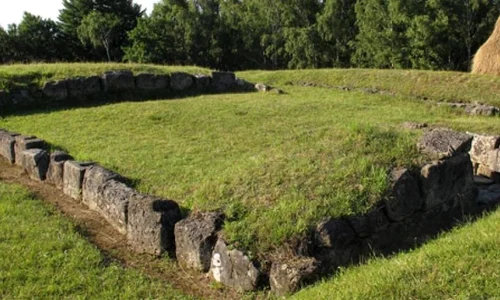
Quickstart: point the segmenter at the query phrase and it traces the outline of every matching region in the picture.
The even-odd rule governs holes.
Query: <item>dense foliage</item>
[[[170,64],[192,64],[221,69],[272,69],[295,68],[350,67],[468,70],[473,54],[488,37],[500,12],[500,0],[244,0],[160,0],[148,17],[141,8],[131,0],[63,0],[64,8],[60,13],[58,23],[26,13],[21,23],[9,25],[7,29],[0,28],[0,62],[23,61],[99,61],[106,60]],[[116,18],[118,22],[107,42],[83,44],[77,32],[84,20],[98,20],[87,16],[93,12]],[[90,22],[87,27],[101,28]]]

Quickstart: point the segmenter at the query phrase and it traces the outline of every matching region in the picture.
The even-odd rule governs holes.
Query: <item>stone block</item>
[[[473,176],[472,165],[468,154],[462,154],[450,158],[446,160],[438,161],[432,163],[424,166],[421,170],[421,185],[424,204],[423,207],[425,211],[446,203],[456,204],[457,201],[473,202],[476,192]]]
[[[323,248],[342,248],[350,243],[354,240],[356,236],[348,221],[341,219],[330,219],[332,218],[321,221],[316,227],[314,234],[314,242],[316,247]]]
[[[15,136],[7,132],[0,132],[0,156],[4,157],[6,160],[12,164],[15,162]]]
[[[45,83],[42,89],[43,94],[47,97],[52,98],[50,99],[61,100],[66,99],[68,96],[68,92],[67,81],[65,80],[62,80],[58,81],[52,81]]]
[[[420,185],[419,187],[418,177],[413,175],[408,169],[396,169],[391,172],[391,193],[385,200],[385,207],[387,215],[391,221],[399,221],[409,216],[421,208],[423,203],[420,191]]]
[[[30,149],[22,152],[22,160],[21,158],[23,168],[31,179],[41,182],[41,181],[45,180],[47,171],[49,166],[50,157],[47,151],[40,149]]]
[[[492,116],[494,116],[499,114],[500,110],[499,108],[494,106],[481,104],[476,104],[474,105],[467,105],[465,109],[465,113],[469,115]]]
[[[182,219],[180,208],[177,203],[171,200],[164,200],[149,196],[139,195],[141,196],[129,198],[128,210],[127,231],[127,241],[136,252],[143,253],[147,253],[155,255],[160,255],[165,252],[173,252],[176,246],[176,239],[174,235],[174,228],[176,223]]]
[[[389,221],[387,217],[384,212],[384,207],[375,207],[366,213],[360,216],[354,216],[347,218],[352,228],[358,237],[366,237],[385,229],[388,225]]]
[[[305,257],[295,258],[288,260],[285,262],[273,262],[271,267],[270,276],[270,283],[271,289],[277,296],[286,296],[297,291],[305,285],[313,282],[319,278],[319,269],[320,262],[313,258]]]
[[[182,72],[175,72],[171,74],[170,81],[170,87],[175,91],[184,91],[190,88],[194,85],[194,79],[192,75]]]
[[[488,161],[487,165],[489,169],[495,172],[500,172],[500,149],[496,149],[488,152]]]
[[[226,244],[223,240],[219,239],[215,245],[212,257],[210,273],[215,280],[227,286],[235,288],[244,291],[252,291],[257,289],[260,276],[260,272],[252,261],[241,251],[235,249],[229,250]]]
[[[46,142],[33,136],[29,136],[19,135],[15,137],[15,143],[14,147],[15,157],[15,163],[20,166],[22,166],[22,159],[21,161],[22,153],[23,151],[31,149],[46,149],[47,147]]]
[[[256,83],[254,87],[255,87],[255,90],[262,92],[267,92],[272,90],[272,87],[267,85],[263,83]]]
[[[500,173],[492,170],[488,167],[484,165],[480,164],[475,166],[475,174],[479,176],[486,177],[489,179],[490,179],[495,182],[500,182]]]
[[[103,90],[106,92],[122,91],[131,90],[135,89],[135,82],[133,74],[131,71],[124,70],[122,71],[113,71],[105,72],[102,76]]]
[[[69,96],[74,98],[96,94],[102,92],[101,86],[101,82],[100,77],[96,76],[91,76],[89,77],[82,77],[72,78],[67,80],[68,94]]]
[[[96,210],[100,203],[104,201],[102,198],[103,187],[107,181],[112,180],[123,182],[124,180],[120,175],[106,169],[98,165],[92,165],[86,170],[82,185],[82,202],[92,210]]]
[[[34,103],[36,102],[36,101],[28,90],[19,90],[11,93],[10,98],[10,103],[14,106],[24,107],[28,107]]]
[[[217,241],[217,232],[221,227],[224,219],[222,213],[212,212],[206,213],[196,213],[189,217],[177,223],[175,227],[176,255],[177,260],[181,266],[203,272],[208,272],[210,268],[212,253]]]
[[[236,85],[236,78],[234,73],[230,72],[212,72],[212,86],[214,90],[221,92],[229,90],[235,87]]]
[[[128,210],[129,202],[133,199],[141,198],[142,196],[135,190],[123,183],[112,179],[113,180],[106,181],[102,187],[102,191],[98,200],[95,210],[101,214],[116,230],[123,234],[127,234]]]
[[[469,153],[473,163],[481,164],[487,166],[488,166],[488,155],[489,151],[493,150],[499,147],[500,143],[500,136],[494,136],[474,135]]]
[[[167,75],[145,74],[140,74],[135,77],[136,82],[136,85],[137,89],[148,90],[152,90],[167,89],[169,86],[169,78]]]
[[[63,189],[63,179],[64,163],[68,160],[74,160],[69,154],[61,151],[57,151],[50,154],[50,163],[48,168],[46,181],[61,190]]]
[[[81,201],[82,197],[82,186],[85,172],[92,163],[83,163],[69,160],[64,162],[63,169],[63,192],[67,195],[76,200]]]
[[[195,75],[195,84],[196,90],[201,91],[206,91],[210,88],[211,82],[211,77],[204,75]]]
[[[420,150],[435,159],[443,159],[460,153],[469,152],[470,147],[473,136],[466,133],[458,132],[445,128],[437,128],[432,130],[425,132],[419,141],[417,145]]]

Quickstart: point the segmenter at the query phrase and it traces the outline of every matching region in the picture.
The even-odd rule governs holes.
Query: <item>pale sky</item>
[[[62,9],[63,0],[0,0],[0,26],[6,28],[8,24],[14,23],[18,24],[22,19],[24,11],[26,11],[32,14],[40,16],[45,19],[49,18],[56,21],[59,14],[59,10]],[[134,0],[134,3],[140,4],[143,9],[146,9],[148,14],[151,12],[154,3],[161,1],[159,0]]]

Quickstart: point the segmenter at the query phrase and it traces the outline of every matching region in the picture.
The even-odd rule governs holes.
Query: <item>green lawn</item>
[[[77,233],[73,225],[56,211],[32,196],[25,189],[15,185],[10,185],[0,182],[0,299],[145,299],[189,299],[179,291],[172,288],[168,283],[150,279],[134,270],[126,269],[115,263],[108,264],[104,263],[105,259],[98,249]]]
[[[476,222],[470,224],[446,234],[416,250],[387,259],[375,259],[364,265],[343,270],[338,276],[325,280],[321,283],[303,290],[294,295],[293,299],[470,299],[500,299],[500,209],[493,213]]]

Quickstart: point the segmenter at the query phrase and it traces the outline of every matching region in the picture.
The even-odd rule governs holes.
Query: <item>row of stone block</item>
[[[66,153],[57,151],[49,154],[47,145],[44,141],[32,136],[25,136],[0,130],[0,155],[9,162],[20,166],[24,169],[31,179],[53,185],[65,194],[89,207],[89,209],[99,212],[110,224],[127,237],[127,241],[134,250],[138,252],[158,255],[175,249],[174,226],[181,218],[180,208],[176,202],[140,193],[127,185],[123,177],[94,163],[85,163],[74,161],[72,157]]]

